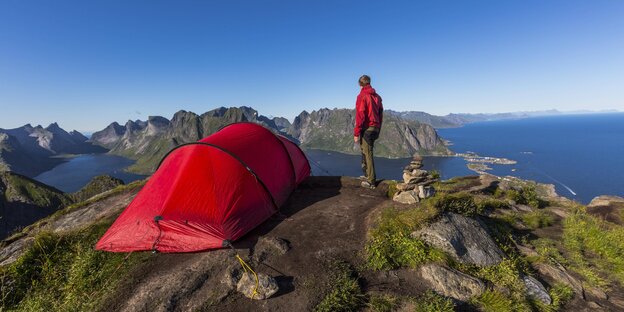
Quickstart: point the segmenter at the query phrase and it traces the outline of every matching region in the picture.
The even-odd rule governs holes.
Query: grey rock
[[[571,287],[577,295],[581,296],[581,298],[584,298],[584,289],[581,282],[577,279],[570,275],[564,267],[560,266],[556,266],[549,264],[541,263],[537,263],[533,265],[533,266],[540,275],[540,276],[544,277],[546,282],[554,284],[555,283],[562,283]]]
[[[415,177],[426,177],[428,175],[428,171],[419,169],[414,169],[413,171],[412,169],[411,175]]]
[[[254,275],[246,272],[239,281],[237,286],[237,290],[248,298],[258,300],[262,300],[270,298],[273,295],[279,290],[278,284],[274,278],[262,273],[258,273],[258,279],[257,290],[256,287],[256,280]]]
[[[484,224],[477,220],[454,213],[446,213],[441,216],[440,220],[418,231],[412,233],[412,236],[420,238],[426,242],[443,250],[448,253],[459,262],[473,264],[481,266],[493,265],[501,262],[504,256],[503,252],[496,244],[487,232]]]
[[[397,190],[401,191],[405,191],[414,190],[416,187],[416,185],[414,184],[401,183],[397,183],[396,188],[397,186]]]
[[[422,278],[428,282],[431,288],[442,295],[462,301],[466,301],[475,296],[482,294],[486,288],[483,282],[476,278],[453,269],[448,268],[435,264],[428,264],[421,266],[420,271]]]
[[[257,243],[254,248],[253,260],[259,263],[263,262],[271,256],[276,255],[278,256],[286,254],[290,248],[289,244],[286,240],[276,237],[268,236],[260,237]]]
[[[400,203],[405,204],[414,204],[420,201],[417,192],[413,190],[409,190],[411,191],[398,192],[398,193],[394,195],[393,200]]]
[[[552,302],[552,300],[545,288],[539,281],[532,277],[527,275],[524,275],[521,277],[525,285],[528,296],[534,300],[538,300],[545,304],[550,305]]]
[[[586,206],[590,208],[592,207],[603,206],[609,206],[616,203],[624,204],[624,198],[617,196],[602,195],[594,198],[593,197],[592,201]]]
[[[419,193],[419,197],[422,199],[428,198],[434,196],[435,193],[435,189],[431,186],[418,185]]]
[[[229,266],[223,273],[220,282],[226,286],[228,288],[232,290],[237,288],[237,285],[240,280],[242,276],[242,270],[240,267],[234,266]]]
[[[605,300],[609,299],[609,296],[602,290],[596,287],[587,287],[586,289],[585,287],[585,292],[586,296],[588,294],[598,299]]]

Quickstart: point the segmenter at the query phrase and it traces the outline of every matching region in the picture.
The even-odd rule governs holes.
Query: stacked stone
[[[434,189],[432,184],[438,180],[431,175],[428,171],[420,169],[423,167],[422,160],[424,159],[420,156],[415,156],[411,162],[403,169],[403,182],[397,184],[397,189],[398,191],[393,198],[393,200],[399,202],[407,204],[412,204],[418,202],[422,199],[430,197],[434,195]]]

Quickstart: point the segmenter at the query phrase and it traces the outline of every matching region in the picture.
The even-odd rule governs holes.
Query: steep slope
[[[359,154],[359,147],[353,141],[353,126],[355,122],[355,111],[348,109],[323,109],[310,113],[304,111],[296,117],[288,132],[292,137],[297,139],[304,148],[320,149],[355,154]],[[383,157],[410,157],[416,154],[425,155],[444,155],[450,152],[436,132],[434,128],[427,124],[404,120],[392,114],[386,113],[384,119],[379,140],[375,142],[375,155]]]
[[[0,283],[6,295],[1,300],[2,308],[15,310],[166,311],[367,311],[454,311],[494,311],[621,310],[624,306],[621,287],[617,253],[594,254],[599,246],[621,246],[620,240],[583,241],[598,238],[594,230],[603,227],[605,235],[621,235],[622,227],[590,216],[577,204],[558,197],[547,187],[519,180],[482,176],[457,178],[435,184],[439,191],[436,196],[412,205],[402,205],[387,199],[394,189],[393,182],[385,182],[376,190],[361,189],[357,179],[334,177],[313,177],[304,182],[282,209],[282,216],[266,222],[236,244],[236,252],[228,249],[188,254],[160,254],[146,253],[119,254],[94,251],[92,246],[138,191],[138,186],[122,187],[99,199],[50,217],[27,229],[0,248]],[[235,290],[242,271],[235,253],[242,256],[257,272],[273,276],[279,287],[278,292],[265,301],[250,300]],[[461,262],[466,252],[484,255],[479,244],[465,245],[472,236],[494,241],[502,256],[490,267]],[[443,243],[447,248],[437,248],[436,242],[419,236],[428,231],[442,236],[453,235],[453,240]],[[592,232],[580,232],[584,226]]]
[[[49,215],[59,209],[71,203],[72,199],[58,190],[36,181],[21,175],[9,172],[0,172],[0,238],[4,237],[17,229],[30,224],[37,220]]]

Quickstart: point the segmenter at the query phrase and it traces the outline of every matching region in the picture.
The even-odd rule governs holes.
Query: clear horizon
[[[180,109],[200,113],[222,106],[250,106],[264,115],[292,118],[304,110],[311,111],[325,107],[351,108],[359,91],[355,81],[363,72],[371,75],[387,109],[399,111],[422,111],[436,115],[452,113],[496,113],[518,111],[624,110],[624,39],[624,1],[533,1],[511,2],[483,1],[467,3],[458,1],[412,2],[403,1],[368,4],[360,2],[315,2],[315,6],[292,2],[214,2],[182,1],[171,3],[152,1],[89,3],[74,1],[37,2],[7,1],[0,4],[0,128],[15,128],[28,123],[45,126],[57,121],[63,129],[90,132],[101,130],[113,121],[144,120],[152,114],[169,118]]]

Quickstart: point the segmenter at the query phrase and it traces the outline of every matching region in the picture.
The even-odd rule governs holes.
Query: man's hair
[[[365,86],[370,85],[371,81],[371,78],[367,75],[362,75],[359,79],[359,85],[361,86]]]

